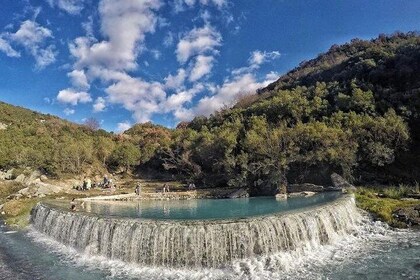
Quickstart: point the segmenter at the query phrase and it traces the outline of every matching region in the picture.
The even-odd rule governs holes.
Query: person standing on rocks
[[[91,188],[91,180],[89,177],[86,181],[86,190],[90,190]]]
[[[136,195],[138,195],[139,196],[141,192],[141,185],[139,184],[137,184],[135,190]]]

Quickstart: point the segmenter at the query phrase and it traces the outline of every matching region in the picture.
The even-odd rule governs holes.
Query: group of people
[[[90,190],[92,187],[92,183],[90,178],[84,177],[82,184],[83,185],[76,186],[75,188],[80,191]]]
[[[112,178],[108,178],[108,176],[106,175],[104,175],[103,181],[99,183],[99,186],[102,188],[113,188],[114,186]]]
[[[96,183],[92,183],[91,179],[87,177],[84,177],[82,184],[82,185],[77,186],[74,188],[80,191],[84,191],[89,190],[96,187],[105,188],[111,188],[115,187],[113,183],[113,182],[112,178],[108,178],[107,174],[106,176],[105,174],[104,177],[102,181]]]

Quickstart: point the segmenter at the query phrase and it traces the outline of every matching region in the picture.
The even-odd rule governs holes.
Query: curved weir
[[[262,255],[267,256],[278,252],[298,249],[307,246],[315,246],[332,242],[352,232],[361,220],[361,216],[356,208],[354,198],[350,196],[343,196],[328,204],[299,211],[235,220],[190,220],[186,221],[174,220],[153,220],[122,218],[108,218],[80,212],[71,212],[41,203],[37,204],[32,212],[31,221],[37,230],[67,245],[91,255],[98,255],[131,263],[155,266],[180,267],[219,267],[228,266],[233,260],[250,258]]]

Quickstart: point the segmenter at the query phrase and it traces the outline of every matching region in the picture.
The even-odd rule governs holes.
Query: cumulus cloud
[[[105,110],[106,106],[106,102],[104,98],[102,97],[98,97],[95,101],[95,103],[93,105],[93,111],[96,112],[100,112]]]
[[[176,52],[177,58],[179,62],[184,63],[191,57],[199,54],[203,54],[207,52],[214,53],[218,52],[214,49],[221,45],[222,38],[219,32],[209,25],[205,25],[204,27],[200,28],[194,28],[182,38],[179,42],[177,46]]]
[[[196,94],[200,92],[205,88],[203,84],[195,84],[192,88],[178,92],[169,96],[162,104],[163,111],[166,112],[176,111],[183,108],[184,103],[190,103]]]
[[[63,111],[66,116],[67,116],[71,115],[75,113],[75,110],[74,109],[66,108],[65,107],[64,111]]]
[[[127,72],[138,67],[136,60],[142,49],[146,49],[143,45],[146,34],[154,32],[158,21],[157,11],[162,4],[160,0],[127,0],[123,1],[107,0],[100,0],[98,9],[100,18],[100,32],[105,40],[98,40],[94,38],[92,32],[87,32],[86,36],[79,37],[69,44],[69,51],[74,58],[73,71],[68,74],[74,87],[83,90],[89,89],[89,83],[97,79],[103,82],[106,86],[105,92],[109,95],[106,100],[102,97],[97,98],[92,108],[96,112],[104,110],[107,103],[121,104],[126,109],[133,112],[134,117],[139,121],[147,120],[155,110],[160,99],[164,96],[163,85],[155,82],[150,83],[130,76]],[[157,60],[160,56],[160,52],[156,50],[150,50]],[[82,100],[76,99],[73,91],[71,102],[76,103]],[[64,94],[61,90],[57,98]],[[68,94],[68,89],[64,91]]]
[[[236,75],[235,76],[251,72],[260,68],[261,65],[265,63],[278,58],[281,56],[280,52],[276,51],[271,51],[271,52],[255,50],[255,51],[251,52],[251,54],[248,60],[248,66],[235,69],[232,71],[232,75]]]
[[[37,67],[41,69],[55,62],[57,53],[54,45],[47,45],[46,42],[48,38],[54,38],[51,30],[38,24],[37,22],[31,20],[27,20],[21,23],[19,29],[15,33],[3,32],[0,36],[0,50],[10,57],[20,57],[20,53],[13,49],[11,45],[12,43],[23,47],[28,53],[34,57]]]
[[[80,13],[84,6],[84,0],[47,0],[47,1],[51,7],[57,7],[62,10],[70,14],[75,15]]]
[[[261,81],[258,81],[254,74],[250,73],[246,73],[242,75],[237,76],[225,81],[222,85],[217,87],[214,95],[210,96],[203,97],[198,103],[194,110],[194,115],[201,115],[208,116],[214,112],[226,106],[230,107],[234,104],[239,97],[244,95],[251,94],[255,93],[257,89],[261,88],[275,81],[278,76],[276,74],[275,78],[272,72]]]
[[[117,124],[116,132],[118,133],[122,133],[127,130],[131,128],[132,125],[131,124],[129,121],[123,121],[125,122],[121,122]]]
[[[126,109],[134,113],[133,115],[137,122],[144,122],[149,121],[152,114],[160,111],[160,103],[166,99],[166,94],[164,90],[164,86],[160,83],[156,82],[148,82],[144,81],[139,78],[134,78],[127,75],[126,77],[111,85],[105,90],[109,96],[109,101],[112,103],[121,104]]]
[[[280,52],[276,51],[267,52],[267,51],[262,52],[258,50],[251,52],[251,58],[250,56],[249,61],[250,65],[260,65],[267,61],[275,59],[280,57]]]
[[[7,56],[12,57],[19,57],[21,56],[19,52],[14,49],[13,48],[9,43],[9,42],[0,37],[0,51],[5,53]]]
[[[181,68],[182,69],[178,69],[178,71],[176,75],[174,76],[170,74],[164,79],[165,81],[165,88],[172,89],[176,89],[183,88],[184,86],[184,82],[186,78],[186,74],[187,75],[185,70]]]
[[[90,87],[87,77],[84,71],[82,70],[73,70],[73,71],[68,73],[67,75],[71,80],[72,85],[77,88],[82,89],[89,89]]]
[[[210,73],[213,66],[214,57],[210,56],[199,55],[196,59],[194,66],[191,71],[189,78],[190,81],[196,81],[203,77],[204,76]]]
[[[257,89],[275,80],[275,72],[258,80],[254,72],[261,64],[281,56],[278,52],[253,51],[244,70],[236,69],[232,71],[232,75],[220,85],[200,81],[211,73],[218,53],[218,49],[222,44],[222,35],[208,23],[209,13],[203,14],[204,22],[203,26],[193,28],[177,37],[170,31],[164,39],[164,46],[171,46],[178,37],[175,51],[176,57],[180,65],[176,73],[167,75],[162,81],[152,81],[133,76],[134,71],[146,62],[138,62],[138,58],[142,51],[148,51],[158,60],[161,54],[159,50],[146,48],[144,43],[147,33],[153,33],[159,24],[158,10],[164,4],[159,0],[127,0],[123,1],[107,0],[99,0],[99,22],[102,39],[95,38],[91,28],[92,24],[91,20],[85,36],[79,37],[69,44],[69,50],[75,61],[71,70],[68,74],[73,87],[58,92],[57,100],[63,103],[74,105],[92,102],[93,112],[102,112],[108,105],[117,104],[131,112],[135,122],[145,122],[150,120],[154,114],[171,114],[178,120],[189,120],[198,115],[208,115],[226,105],[231,106],[239,96],[253,92]],[[100,80],[105,88],[106,95],[93,100],[87,91],[90,83]],[[226,0],[184,0],[179,2],[184,6],[205,5],[226,6]],[[117,130],[121,132],[131,127],[131,123],[126,121],[118,124]],[[195,99],[199,99],[197,105],[192,104]]]
[[[67,89],[62,90],[58,93],[57,100],[61,103],[75,105],[79,103],[85,103],[92,102],[92,99],[90,95],[86,92],[81,91],[79,92],[69,88]]]
[[[108,40],[98,41],[90,37],[80,37],[70,44],[69,48],[71,53],[77,60],[75,66],[79,69],[92,66],[109,68],[119,70],[131,70],[137,68],[136,59],[140,49],[139,44],[144,41],[146,33],[150,32],[154,32],[157,20],[157,15],[153,12],[161,6],[160,0],[132,0],[126,1],[102,0],[99,5],[99,12],[101,19],[101,33]]]

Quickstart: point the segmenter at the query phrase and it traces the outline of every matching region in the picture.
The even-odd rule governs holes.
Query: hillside
[[[171,149],[176,152],[167,160],[175,164],[168,166],[206,183],[251,186],[256,193],[281,191],[288,182],[299,182],[328,183],[329,174],[336,171],[356,183],[411,183],[420,181],[419,159],[420,51],[420,37],[417,33],[399,34],[389,36],[381,35],[376,39],[369,41],[355,39],[341,46],[332,46],[329,51],[312,60],[305,62],[253,96],[248,96],[239,101],[233,108],[218,112],[208,118],[196,117],[179,136]]]
[[[188,182],[193,180],[198,186],[219,187],[247,187],[253,195],[270,194],[285,191],[287,184],[303,182],[329,184],[329,174],[336,172],[359,184],[378,183],[387,184],[414,183],[420,181],[420,129],[419,125],[420,109],[420,36],[416,33],[398,34],[390,36],[383,35],[369,41],[355,39],[341,46],[333,46],[325,53],[312,60],[303,63],[255,95],[246,96],[231,108],[217,112],[208,118],[197,117],[189,123],[183,123],[173,130],[149,123],[136,125],[122,134],[116,135],[84,125],[78,125],[60,119],[0,102],[0,168],[4,169],[29,167],[59,178],[85,174],[101,174],[106,171],[131,173],[141,177],[156,177],[168,175]]]

